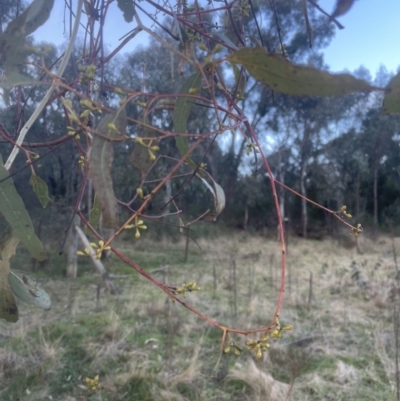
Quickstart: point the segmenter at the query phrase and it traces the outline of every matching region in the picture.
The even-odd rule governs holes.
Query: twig
[[[196,63],[182,53],[177,50],[167,42],[158,35],[149,29],[142,23],[140,18],[137,12],[135,14],[135,18],[139,27],[153,37],[165,47],[175,54],[180,58],[184,60],[189,64],[196,68]]]
[[[11,153],[4,166],[8,170],[9,170],[19,152],[19,148],[24,140],[25,137],[31,127],[37,119],[47,104],[56,86],[57,86],[56,79],[53,79],[53,83],[34,112],[29,119],[25,124],[21,130],[17,139],[16,144],[13,149]],[[78,0],[77,11],[72,34],[67,48],[65,52],[64,56],[58,69],[56,74],[59,80],[61,78],[64,72],[71,55],[73,49],[79,26],[82,8],[83,4],[83,0]]]
[[[308,0],[309,4],[310,3],[322,13],[331,19],[331,21],[335,23],[339,29],[344,29],[344,26],[339,23],[335,18],[332,18],[330,14],[325,11],[316,3],[312,0]]]
[[[313,37],[312,28],[309,19],[308,15],[307,0],[302,0],[302,5],[304,17],[305,18],[307,34],[309,43],[309,47],[312,48]]]
[[[252,0],[249,0],[249,4],[251,8],[252,13],[256,26],[260,41],[262,46],[265,47],[261,31],[257,20],[254,8],[252,2]]]
[[[78,235],[85,247],[89,249],[89,255],[93,263],[101,276],[105,282],[111,294],[115,295],[118,294],[118,291],[104,267],[103,263],[98,259],[96,259],[96,253],[91,246],[89,241],[83,231],[77,226],[74,227]]]
[[[284,51],[284,47],[282,39],[281,30],[277,13],[276,9],[275,0],[269,0],[270,6],[273,12],[277,29],[278,36],[281,48],[282,53],[285,58]]]

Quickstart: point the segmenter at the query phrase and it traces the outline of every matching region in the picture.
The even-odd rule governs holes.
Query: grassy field
[[[274,342],[260,361],[243,344],[252,338],[233,337],[243,351],[240,356],[219,354],[221,332],[205,323],[181,306],[171,301],[156,288],[114,257],[105,263],[122,295],[115,297],[106,292],[89,261],[82,258],[78,280],[59,278],[65,265],[62,258],[54,254],[49,265],[38,273],[42,287],[51,295],[53,307],[48,313],[19,302],[20,320],[15,325],[0,321],[0,397],[1,401],[68,400],[202,401],[277,400],[309,401],[320,400],[396,400],[394,310],[398,297],[394,248],[400,256],[400,240],[383,237],[371,240],[364,237],[360,239],[361,255],[345,240],[306,241],[292,238],[289,245],[287,286],[281,319],[282,323],[293,325],[293,329]],[[144,238],[134,243],[122,241],[117,246],[162,281],[175,285],[194,280],[201,287],[201,291],[189,294],[186,301],[216,320],[240,328],[252,328],[268,324],[273,314],[278,293],[280,268],[278,242],[241,232],[211,240],[199,240],[200,248],[191,243],[188,262],[183,263],[184,243],[152,242]],[[100,390],[89,391],[85,379],[99,375]],[[11,262],[14,267],[29,266],[22,250]]]

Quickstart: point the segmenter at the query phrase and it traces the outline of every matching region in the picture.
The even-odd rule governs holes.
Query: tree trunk
[[[234,149],[234,141],[232,138],[232,142],[229,153],[226,157],[226,167],[225,174],[228,178],[225,188],[226,203],[226,207],[230,206],[233,201],[233,195],[236,184],[237,186],[238,171],[241,160],[244,152],[246,142],[243,138],[238,154],[235,156]]]
[[[248,219],[248,204],[246,200],[245,209],[244,220],[243,225],[243,229],[245,230],[247,229]]]
[[[69,231],[67,237],[65,246],[66,250],[67,265],[66,268],[66,278],[77,278],[78,262],[78,258],[77,254],[78,248],[78,236],[74,226],[79,226],[80,222],[79,216],[75,215]]]
[[[375,165],[374,172],[373,194],[374,200],[374,221],[375,227],[378,227],[378,169]]]
[[[302,230],[302,234],[304,238],[307,238],[308,216],[307,213],[307,201],[303,198],[301,198],[301,212]],[[303,197],[306,197],[305,178],[306,174],[305,173],[305,166],[303,162],[301,166],[300,179],[300,192]]]
[[[360,214],[360,172],[358,169],[357,173],[356,184],[356,217],[359,218]]]
[[[164,210],[165,214],[169,214],[171,209],[171,204],[170,202],[172,198],[172,186],[171,181],[172,180],[168,179],[165,185],[166,191],[164,199],[165,204],[167,204],[167,205]]]

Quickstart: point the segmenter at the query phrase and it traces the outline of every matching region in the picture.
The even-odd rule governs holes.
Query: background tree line
[[[366,226],[386,228],[399,226],[400,221],[400,203],[399,118],[395,116],[380,116],[382,97],[376,94],[357,94],[334,98],[295,97],[276,93],[242,73],[242,106],[252,117],[252,121],[277,180],[301,194],[333,210],[338,210],[344,204],[355,218]],[[228,131],[214,140],[206,140],[197,148],[193,156],[197,161],[203,158],[208,170],[225,191],[227,200],[226,209],[218,219],[228,226],[275,231],[276,218],[272,212],[273,200],[269,188],[269,179],[256,154],[249,151],[247,139],[237,133]],[[80,180],[78,157],[73,139],[60,146],[53,145],[54,133],[67,133],[67,128],[61,109],[53,104],[44,110],[41,117],[31,129],[28,141],[32,151],[43,157],[36,164],[37,172],[48,185],[53,219],[47,218],[29,185],[30,170],[25,167],[26,159],[20,155],[13,167],[13,172],[18,172],[15,183],[36,225],[49,226],[43,232],[52,233],[64,227],[71,215],[71,206],[78,195]],[[103,90],[97,95],[110,105],[116,105],[119,97],[109,88],[113,85],[162,94],[178,92],[185,79],[175,71],[180,70],[179,62],[166,48],[154,41],[147,46],[140,47],[131,54],[119,55],[105,65]],[[333,26],[328,24],[326,18],[311,10],[310,17],[313,27],[313,48],[309,48],[309,39],[303,26],[300,2],[283,1],[276,5],[281,24],[281,39],[275,31],[272,11],[259,10],[265,18],[261,31],[262,44],[271,52],[285,52],[291,61],[326,69],[322,52],[334,35]],[[15,139],[19,129],[42,98],[46,88],[38,86],[33,88],[17,88],[11,91],[8,105],[2,103],[0,118],[2,135],[0,149],[4,158],[12,148],[7,138]],[[280,187],[279,193],[282,213],[290,222],[291,229],[299,235],[306,236],[313,232],[335,233],[337,226],[330,215],[309,205],[302,199]],[[186,220],[190,221],[203,212],[205,204],[210,204],[209,192],[199,181],[182,176],[171,180],[163,193],[158,194],[150,206],[150,213],[163,209],[166,197],[179,193],[177,200]],[[133,196],[140,180],[140,173],[130,161],[134,143],[124,143],[116,146],[113,174],[115,191],[118,199],[128,199]],[[163,170],[167,171],[172,160],[181,157],[172,138],[160,142],[161,161],[148,177],[148,192]],[[199,133],[211,131],[215,124],[207,107],[195,107],[191,113],[188,131]],[[50,65],[55,63],[63,49],[52,45],[31,42],[39,50],[29,58],[32,63]],[[172,111],[167,108],[156,108],[149,117],[153,126],[173,131]],[[67,81],[72,82],[79,73],[79,66],[82,62],[82,48],[77,47],[72,57],[65,75]],[[1,3],[2,27],[18,12],[16,6]],[[383,66],[374,83],[384,86],[391,77]],[[141,119],[141,109],[137,105],[128,104],[128,115]],[[361,68],[353,74],[371,82],[370,72]],[[223,21],[228,28],[227,35],[234,42],[234,26],[227,21]],[[220,72],[233,81],[237,72],[221,68]],[[253,19],[247,18],[246,30],[258,32]],[[138,126],[128,124],[128,133],[133,136],[138,135]],[[24,67],[24,73],[40,79],[35,70]],[[35,143],[50,142],[47,147],[36,149]],[[168,223],[179,224],[172,217]],[[219,22],[210,18],[209,24]],[[280,39],[286,44],[282,50]],[[93,200],[88,199],[87,208]],[[223,96],[216,91],[216,97]]]

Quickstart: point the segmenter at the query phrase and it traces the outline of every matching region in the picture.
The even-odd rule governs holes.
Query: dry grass
[[[273,344],[262,361],[255,361],[252,354],[245,349],[240,357],[219,355],[220,333],[168,299],[155,288],[115,259],[109,262],[109,271],[122,277],[114,279],[123,292],[117,299],[102,290],[99,304],[96,298],[98,280],[87,263],[82,266],[82,276],[74,282],[54,277],[46,279],[42,285],[51,295],[53,302],[52,311],[45,312],[20,304],[20,322],[13,325],[0,322],[0,400],[135,400],[139,401],[234,400],[285,400],[294,382],[290,397],[292,401],[330,400],[395,400],[394,338],[392,316],[398,294],[391,240],[383,237],[374,241],[364,237],[360,243],[363,254],[357,254],[356,249],[334,240],[308,241],[292,238],[289,249],[287,286],[281,320],[295,329]],[[214,240],[200,240],[201,251],[191,243],[188,263],[183,263],[184,243],[174,244],[164,241],[155,244],[144,240],[134,245],[123,242],[119,245],[149,271],[162,268],[156,272],[158,278],[174,285],[195,280],[203,290],[188,296],[189,303],[219,321],[244,328],[267,324],[273,313],[279,286],[279,243],[264,238],[238,233]],[[85,377],[92,377],[100,375],[101,390],[92,394],[85,386]],[[310,271],[313,278],[312,299],[309,303]],[[243,348],[245,339],[235,336],[234,341]],[[236,261],[236,284],[233,278],[232,259]],[[395,239],[395,247],[400,251],[400,239]],[[235,316],[234,285],[237,292]]]

